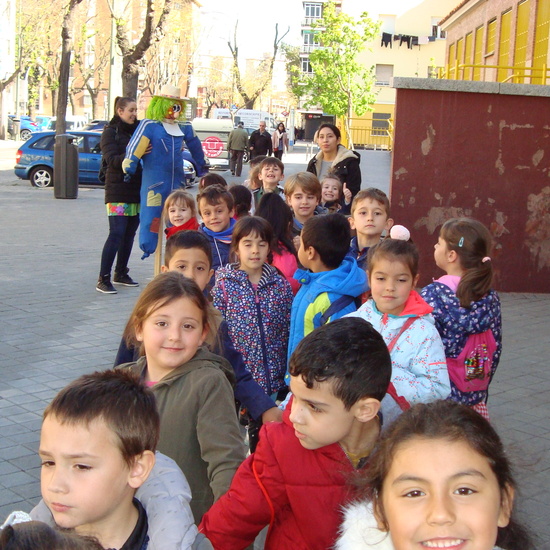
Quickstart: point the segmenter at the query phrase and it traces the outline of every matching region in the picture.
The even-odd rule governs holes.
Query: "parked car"
[[[38,131],[38,127],[36,123],[32,121],[31,116],[23,115],[16,117],[16,115],[8,115],[8,132],[13,140],[18,138],[15,134],[14,122],[20,122],[19,135],[20,139],[24,141],[28,140],[32,134],[34,132]]]
[[[97,119],[93,120],[85,126],[84,126],[83,130],[88,131],[96,131],[102,132],[105,127],[108,123],[110,121],[104,120]]]
[[[87,124],[87,120],[84,116],[74,115],[66,115],[66,131],[71,131],[84,130],[84,128]],[[46,130],[56,130],[56,121],[57,117],[53,116],[50,120],[47,126]]]
[[[48,129],[47,127],[52,117],[51,115],[36,115],[35,117],[35,121],[37,125],[38,129],[37,131],[45,131]]]
[[[15,175],[21,179],[30,181],[32,186],[42,188],[53,186],[55,131],[33,133],[31,138],[20,147],[16,154],[16,164],[14,168]],[[97,179],[101,163],[101,154],[100,147],[101,133],[93,131],[75,131],[70,133],[76,137],[73,143],[77,145],[79,153],[79,183],[90,185],[104,185]],[[196,178],[196,169],[190,161],[182,159],[186,180],[186,185],[192,185]]]

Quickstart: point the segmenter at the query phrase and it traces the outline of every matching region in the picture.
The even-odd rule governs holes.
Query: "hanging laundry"
[[[412,46],[418,46],[419,44],[419,40],[418,36],[412,36],[411,39],[411,43],[409,47],[411,50],[412,48]]]
[[[429,37],[427,36],[419,36],[418,39],[418,43],[419,45],[428,44],[429,42]]]
[[[412,37],[408,35],[403,35],[405,34],[401,35],[400,43],[400,47],[404,42],[406,44],[409,49],[411,49],[411,41]]]
[[[389,47],[392,48],[392,35],[389,33],[383,32],[382,35],[381,46]]]

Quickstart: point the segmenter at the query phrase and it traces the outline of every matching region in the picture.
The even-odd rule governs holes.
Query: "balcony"
[[[309,54],[313,51],[320,48],[322,46],[319,44],[302,44],[300,47],[300,54]]]

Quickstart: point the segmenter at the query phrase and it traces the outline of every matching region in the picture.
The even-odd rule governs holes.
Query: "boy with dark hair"
[[[350,228],[347,219],[342,214],[330,214],[309,218],[304,225],[300,239],[298,258],[304,269],[298,269],[293,277],[302,285],[295,297],[292,306],[288,354],[289,358],[299,342],[310,332],[328,322],[339,318],[356,310],[355,300],[366,290],[367,283],[366,272],[359,269],[354,258],[346,256],[350,239]]]
[[[60,391],[44,412],[39,452],[42,461],[41,486],[43,501],[31,514],[33,518],[47,521],[51,519],[44,509],[44,502],[58,527],[75,530],[79,534],[96,537],[103,547],[141,550],[153,536],[149,531],[147,514],[135,494],[148,477],[155,464],[155,450],[159,439],[160,423],[155,397],[141,381],[129,372],[117,371],[105,371],[82,376]],[[186,515],[178,517],[179,524],[172,527],[191,543],[195,539],[196,531],[187,501]],[[162,514],[178,514],[182,508],[181,494],[177,496],[174,507],[162,510]],[[185,492],[189,487],[178,470]],[[156,545],[162,540],[157,537]],[[170,459],[159,455],[165,461]]]
[[[351,216],[349,219],[351,229],[356,231],[356,236],[352,238],[348,254],[356,259],[358,264],[361,269],[366,270],[367,264],[367,256],[369,248],[379,243],[383,232],[388,231],[393,226],[393,221],[390,217],[390,203],[386,194],[378,188],[368,188],[360,191],[355,196],[352,202],[351,209]]]
[[[207,237],[211,245],[213,262],[212,263],[212,268],[214,272],[220,267],[226,265],[229,261],[229,250],[233,229],[236,221],[233,217],[234,213],[234,201],[232,196],[227,189],[219,185],[215,184],[207,187],[202,190],[197,198],[198,209],[203,221],[201,225],[200,229]],[[212,276],[211,282],[212,286],[214,282],[214,276]]]
[[[284,195],[284,189],[279,184],[284,178],[284,165],[281,160],[275,157],[267,157],[259,164],[259,169],[258,178],[261,183],[261,187],[253,191],[254,206],[257,207],[262,196],[266,193],[272,192],[280,195]]]
[[[356,317],[336,321],[318,329],[302,340],[291,358],[290,365],[292,399],[284,414],[283,422],[264,425],[256,452],[248,457],[236,472],[228,493],[220,498],[203,518],[198,530],[206,535],[216,549],[233,550],[245,548],[266,525],[270,525],[265,550],[289,548],[317,550],[332,548],[341,522],[341,507],[353,497],[347,483],[350,474],[364,467],[379,435],[378,411],[391,377],[391,359],[381,336],[366,322],[357,323]]]

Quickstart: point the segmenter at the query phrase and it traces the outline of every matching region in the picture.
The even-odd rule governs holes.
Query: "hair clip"
[[[485,257],[483,257],[482,262],[483,263],[484,263],[491,260],[491,258],[487,256]]]
[[[397,240],[410,241],[410,234],[409,230],[405,227],[401,225],[393,225],[390,231],[390,238]]]
[[[462,247],[464,243],[464,237],[461,237],[458,244],[458,247]]]

